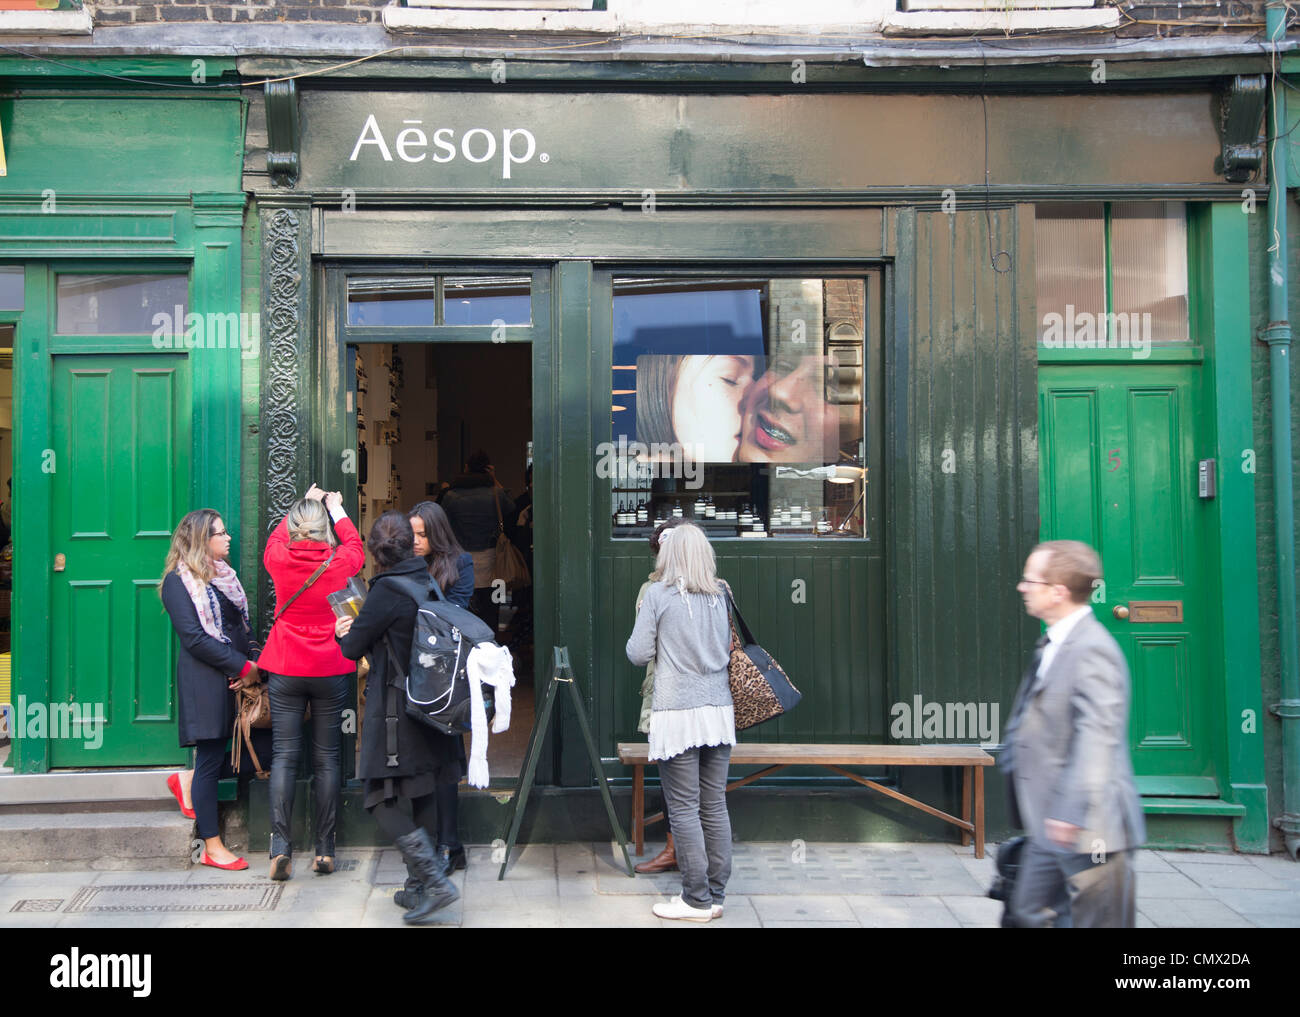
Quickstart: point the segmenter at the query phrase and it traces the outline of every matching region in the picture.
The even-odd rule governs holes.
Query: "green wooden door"
[[[51,716],[64,709],[69,719],[103,716],[101,728],[74,725],[51,733],[50,756],[52,767],[162,765],[185,758],[177,744],[172,629],[156,592],[174,525],[188,509],[191,401],[188,361],[184,354],[56,355],[53,366],[52,422],[54,446],[50,560],[54,562],[51,625]]]
[[[1210,606],[1214,579],[1208,552],[1208,503],[1198,498],[1197,461],[1211,454],[1210,435],[1200,433],[1200,365],[1157,363],[1147,365],[1127,364],[1086,366],[1040,365],[1039,388],[1041,404],[1042,538],[1079,539],[1098,547],[1103,559],[1106,583],[1093,596],[1093,611],[1119,642],[1129,662],[1133,683],[1129,731],[1135,770],[1144,793],[1219,795],[1213,747],[1214,709],[1219,679],[1208,665],[1218,644]]]

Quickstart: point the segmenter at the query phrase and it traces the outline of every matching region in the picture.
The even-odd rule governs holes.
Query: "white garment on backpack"
[[[491,729],[492,733],[502,733],[508,729],[511,715],[511,688],[515,682],[512,659],[508,649],[489,642],[477,644],[470,652],[467,663],[467,671],[471,693],[471,748],[468,771],[468,782],[472,787],[486,788],[489,782],[489,772],[487,760],[488,728],[481,684],[487,684],[495,689],[495,716]]]

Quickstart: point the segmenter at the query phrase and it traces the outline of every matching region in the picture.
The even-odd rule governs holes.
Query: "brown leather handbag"
[[[500,488],[494,486],[494,497],[499,525],[499,532],[497,538],[495,564],[493,571],[493,581],[503,580],[507,589],[514,590],[531,585],[531,576],[522,555],[505,533],[499,494]]]

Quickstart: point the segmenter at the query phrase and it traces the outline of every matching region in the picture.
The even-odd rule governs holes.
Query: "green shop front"
[[[261,310],[260,360],[243,387],[240,574],[260,571],[258,540],[311,482],[343,491],[361,521],[434,495],[482,448],[514,499],[531,479],[532,591],[511,595],[518,669],[514,733],[493,749],[490,792],[463,792],[467,841],[500,837],[536,697],[551,675],[553,647],[566,647],[624,818],[631,773],[617,762],[616,744],[637,739],[641,676],[623,655],[656,521],[679,515],[701,523],[754,631],[804,693],[800,708],[743,739],[819,743],[997,743],[1037,628],[1014,591],[1026,553],[1039,538],[1078,537],[1101,547],[1108,572],[1094,607],[1127,652],[1135,678],[1130,742],[1155,842],[1268,850],[1264,748],[1238,718],[1261,707],[1254,478],[1229,468],[1252,438],[1250,287],[1264,254],[1238,184],[1222,176],[1221,122],[1257,132],[1262,108],[1252,79],[1081,92],[1062,76],[1053,93],[1023,90],[1011,69],[982,97],[977,69],[895,92],[885,72],[835,68],[833,91],[780,85],[780,68],[719,69],[520,65],[507,88],[475,85],[472,65],[371,62],[364,71],[249,87],[244,186],[250,200],[248,299]],[[795,769],[733,795],[732,814],[740,838],[949,838],[945,825],[836,779]],[[545,742],[524,839],[599,839],[608,832],[578,725],[562,709]],[[863,774],[952,813],[960,807],[958,773],[903,771]],[[355,790],[345,791],[344,838],[373,838]],[[305,69],[283,61],[248,60],[244,77],[278,77]],[[1002,830],[1001,787],[989,783],[990,834]],[[265,832],[265,791],[253,788],[253,840]],[[1205,460],[1219,462],[1217,487],[1197,488]]]
[[[0,426],[0,496],[12,511],[12,584],[5,582],[4,663],[12,663],[12,685],[0,699],[8,705],[9,764],[18,775],[98,770],[116,774],[185,763],[190,753],[177,747],[173,634],[156,592],[172,529],[194,505],[218,505],[239,542],[240,393],[243,373],[256,362],[255,321],[241,307],[245,196],[240,181],[244,111],[230,61],[155,58],[40,62],[9,55],[0,62],[0,125],[5,173],[0,180],[0,374],[5,410]]]

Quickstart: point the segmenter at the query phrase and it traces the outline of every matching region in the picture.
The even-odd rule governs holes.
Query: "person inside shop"
[[[234,774],[226,748],[236,719],[236,687],[253,685],[260,681],[244,589],[228,560],[232,540],[219,513],[207,508],[189,512],[174,530],[160,585],[160,596],[178,638],[176,677],[179,745],[195,748],[194,768],[170,775],[166,782],[185,817],[197,819],[198,835],[204,844],[199,863],[226,870],[247,870],[248,863],[224,846],[218,824],[217,781]],[[256,730],[254,749],[260,759],[273,758],[267,730]],[[239,773],[247,778],[253,769],[240,759]]]
[[[430,578],[439,587],[450,604],[468,609],[474,590],[473,558],[458,543],[443,508],[432,501],[423,501],[414,506],[407,515],[414,535],[414,553],[426,562]],[[435,841],[435,847],[446,875],[467,868],[467,855],[458,835],[458,784],[443,782],[436,786],[436,828],[426,828]],[[469,772],[463,736],[456,736],[462,777]],[[419,887],[409,879],[408,885],[400,894],[405,898]]]
[[[833,367],[829,358],[819,355],[779,354],[768,359],[766,370],[746,392],[740,406],[742,420],[736,458],[738,462],[815,463],[836,463],[839,438],[839,405],[833,399]]]
[[[658,763],[682,881],[682,892],[669,902],[655,903],[653,913],[660,918],[704,922],[722,916],[726,886],[731,870],[731,829],[725,791],[731,748],[736,742],[733,705],[728,678],[731,637],[726,586],[717,578],[714,552],[701,528],[687,522],[662,532],[656,566],[626,646],[626,656],[636,667],[655,662],[648,759]]]
[[[670,819],[665,807],[664,818],[666,845],[657,856],[635,866],[635,871],[642,874],[653,874],[678,870]],[[641,707],[637,731],[649,735],[653,703],[655,661],[651,659],[646,665],[644,678],[641,688]],[[649,540],[652,559],[657,559],[664,532],[686,522],[683,518],[670,518],[655,529]],[[648,590],[656,581],[653,570],[638,592],[635,603],[635,611],[639,613]]]
[[[497,633],[499,617],[499,603],[494,601],[492,583],[496,562],[496,542],[498,534],[503,530],[508,538],[512,538],[517,514],[516,505],[496,481],[490,458],[485,451],[479,450],[469,457],[465,473],[457,477],[443,497],[441,503],[457,540],[463,549],[471,554],[474,568],[474,594],[469,608]]]
[[[402,916],[408,924],[430,924],[435,913],[461,896],[445,875],[445,865],[427,831],[435,828],[437,789],[442,783],[455,787],[462,774],[460,739],[448,736],[409,717],[399,706],[388,719],[387,699],[394,661],[409,661],[419,603],[406,591],[414,583],[427,584],[428,562],[415,554],[414,533],[407,514],[388,509],[374,522],[366,541],[377,571],[358,617],[339,617],[334,628],[343,657],[355,661],[367,656],[369,668],[358,775],[364,782],[363,805],[402,853],[411,887],[397,904],[413,904]],[[388,722],[394,722],[393,746],[389,745]]]
[[[268,681],[274,747],[270,778],[271,846],[270,879],[283,881],[292,877],[292,817],[306,708],[310,705],[312,726],[314,873],[327,874],[334,872],[336,814],[341,780],[341,716],[351,694],[353,663],[342,656],[334,639],[334,613],[326,597],[343,588],[365,563],[361,538],[343,508],[340,492],[325,492],[313,484],[304,497],[292,506],[268,538],[263,560],[275,590],[276,614],[258,664]]]

